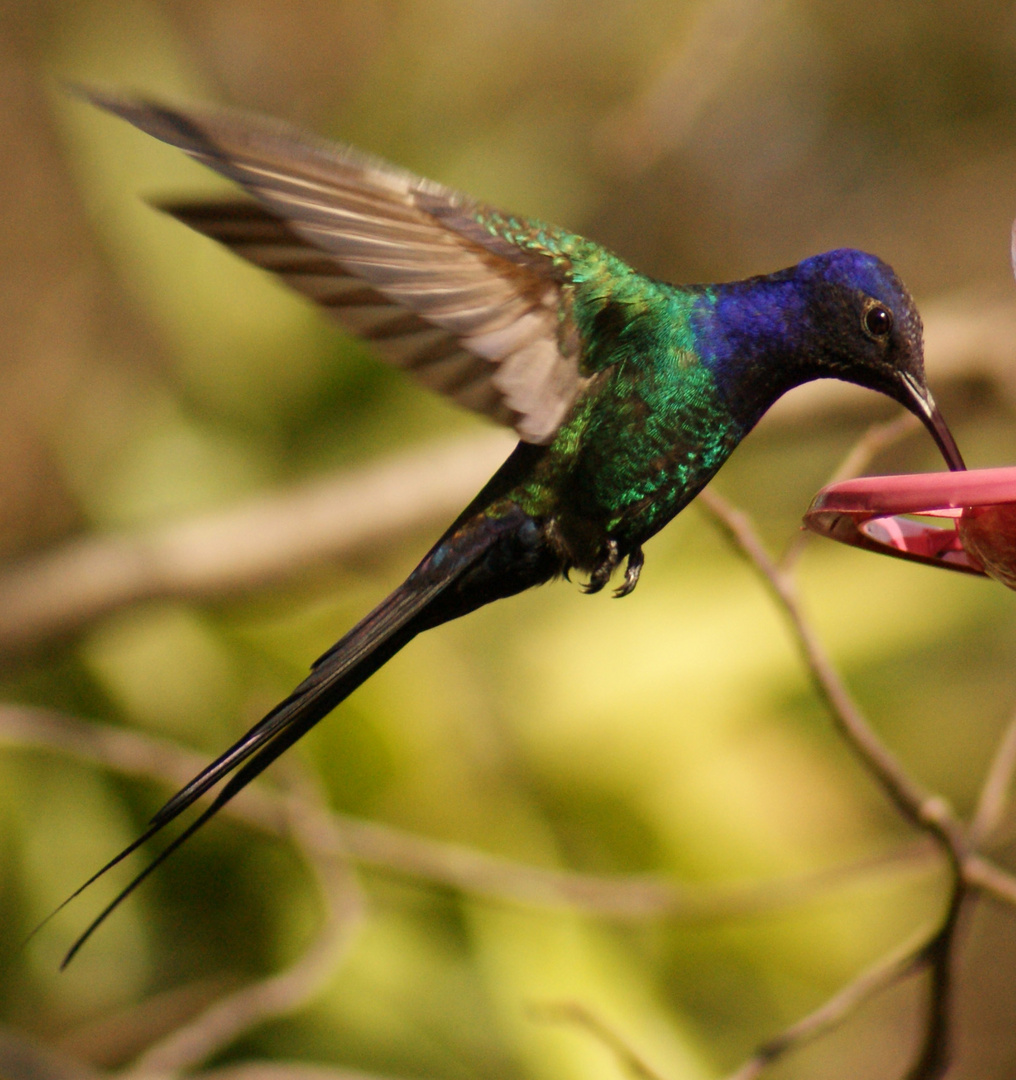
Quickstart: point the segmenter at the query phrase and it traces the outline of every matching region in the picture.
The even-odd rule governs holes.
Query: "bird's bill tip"
[[[929,429],[949,467],[953,471],[964,471],[966,467],[965,463],[948,426],[937,407],[933,407],[929,420]]]
[[[911,376],[904,375],[904,381],[909,397],[908,404],[923,422],[939,448],[948,466],[951,471],[965,471],[966,467],[959,449],[945,420],[927,387]]]

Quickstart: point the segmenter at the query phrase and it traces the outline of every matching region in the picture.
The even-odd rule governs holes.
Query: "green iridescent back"
[[[696,341],[693,316],[707,317],[716,299],[712,288],[676,287],[639,274],[610,251],[582,237],[538,222],[490,211],[476,217],[494,235],[550,260],[562,281],[566,300],[559,317],[572,324],[580,342],[579,370],[593,378],[533,474],[511,497],[534,517],[561,515],[565,527],[594,522],[624,545],[641,543],[665,524],[706,484],[745,433],[725,406]]]

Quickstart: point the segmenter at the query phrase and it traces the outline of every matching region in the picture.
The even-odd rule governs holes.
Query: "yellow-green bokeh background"
[[[216,181],[193,163],[66,94],[62,82],[80,80],[266,111],[357,144],[511,209],[561,223],[608,244],[641,269],[669,280],[717,280],[771,270],[832,246],[863,246],[891,261],[924,307],[1012,303],[1007,234],[1016,203],[1016,7],[1003,2],[747,3],[496,0],[158,0],[0,3],[0,396],[0,547],[12,561],[76,535],[145,528],[483,426],[407,383],[277,284],[147,207],[142,197],[216,190]],[[910,836],[829,726],[768,597],[695,507],[649,544],[642,584],[623,604],[559,584],[484,610],[415,641],[298,748],[338,810],[538,865],[602,873],[652,873],[701,884],[796,874],[887,851]],[[668,919],[625,923],[473,899],[396,876],[366,872],[367,915],[347,961],[308,1008],[252,1030],[226,1055],[326,1062],[391,1076],[588,1079],[619,1076],[616,1060],[584,1032],[534,1021],[532,1005],[571,999],[598,1011],[673,1080],[718,1076],[940,910],[941,877],[900,872],[861,880],[777,914],[690,924]],[[141,827],[167,790],[125,781],[53,754],[3,747],[0,763],[0,1015],[9,1027],[100,1066],[124,1063],[144,1039],[222,989],[291,961],[313,933],[319,911],[308,874],[289,849],[225,821],[209,827],[108,923],[65,975],[55,972],[62,951],[109,891],[80,899],[25,949],[24,934]],[[208,605],[166,600],[128,608],[3,666],[2,701],[39,704],[176,739],[212,755],[290,689],[315,656],[400,580],[439,529],[438,523],[255,595]],[[1016,599],[999,586],[813,542],[801,567],[806,606],[872,722],[916,776],[968,813],[1015,696]],[[870,421],[894,410],[843,391],[844,408],[761,426],[715,483],[754,514],[774,548],[788,542],[810,498]],[[780,1068],[784,1076],[895,1076],[913,1033],[914,997],[907,989],[878,1000],[848,1030]],[[1016,1050],[1002,1040],[1012,933],[1002,917],[967,938],[975,978],[963,1011],[969,1076],[1011,1076]],[[1016,461],[1011,400],[1002,380],[929,377],[972,467]],[[884,471],[938,468],[931,440],[917,434],[875,464]]]

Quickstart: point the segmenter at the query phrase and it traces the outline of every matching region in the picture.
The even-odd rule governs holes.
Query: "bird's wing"
[[[317,141],[282,123],[245,115],[176,108],[84,90],[89,100],[186,153],[242,186],[257,200],[169,204],[164,208],[199,231],[217,239],[247,259],[282,276],[290,285],[322,305],[351,331],[373,341],[383,359],[408,371],[424,385],[515,429],[525,442],[549,443],[586,381],[579,364],[578,336],[568,315],[566,260],[511,241],[483,226],[483,217],[494,212],[467,197],[348,147]]]

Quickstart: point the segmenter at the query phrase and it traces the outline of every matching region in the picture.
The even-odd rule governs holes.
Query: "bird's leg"
[[[635,588],[638,582],[644,562],[644,554],[641,547],[635,547],[628,556],[625,575],[623,583],[614,591],[614,597],[619,598],[629,595]]]
[[[605,555],[592,571],[589,580],[583,587],[583,591],[587,594],[593,594],[602,590],[609,580],[619,563],[621,558],[616,540],[610,537],[607,541]]]

